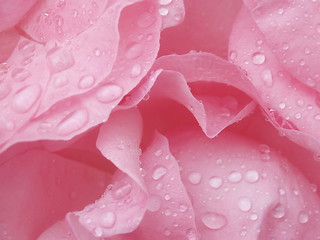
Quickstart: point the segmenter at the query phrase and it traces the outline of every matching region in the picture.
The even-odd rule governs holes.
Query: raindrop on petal
[[[223,215],[211,212],[207,212],[201,216],[201,220],[204,225],[208,228],[213,230],[217,230],[222,228],[227,224],[227,220],[225,216]]]

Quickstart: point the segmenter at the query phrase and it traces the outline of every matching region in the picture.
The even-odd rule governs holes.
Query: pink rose
[[[320,239],[320,201],[317,189],[320,183],[319,173],[320,102],[317,60],[320,54],[320,3],[316,0],[243,0],[203,0],[199,1],[185,0],[32,0],[28,1],[12,0],[11,4],[0,0],[0,191],[0,239],[23,240],[83,240],[106,239],[122,240],[177,239],[254,239],[301,240]]]

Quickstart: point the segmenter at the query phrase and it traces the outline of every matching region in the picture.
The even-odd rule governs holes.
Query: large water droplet
[[[125,49],[125,56],[129,59],[135,59],[141,55],[143,50],[142,45],[138,43],[134,42],[132,42],[128,44]]]
[[[85,109],[79,109],[67,115],[58,125],[56,129],[57,134],[58,134],[61,136],[65,136],[70,134],[80,129],[87,123],[88,119],[88,111]]]
[[[127,196],[129,195],[132,190],[132,185],[130,183],[122,182],[118,182],[113,188],[111,192],[112,197],[117,200],[122,199]]]
[[[221,187],[222,185],[222,178],[218,177],[214,177],[216,176],[212,177],[209,179],[209,186],[215,189],[217,189]]]
[[[204,225],[208,228],[213,230],[217,230],[222,228],[227,224],[227,220],[225,216],[223,215],[211,212],[207,212],[201,216],[201,220]]]
[[[252,57],[252,62],[256,65],[260,65],[264,63],[266,59],[265,55],[260,52],[257,52],[253,54]]]
[[[59,48],[57,49],[49,52],[47,56],[49,69],[54,73],[66,70],[66,69],[71,68],[74,64],[75,63],[72,52],[61,48]]]
[[[166,168],[163,166],[156,166],[153,171],[152,176],[152,177],[154,180],[158,180],[162,178],[167,172],[167,168]]]
[[[97,100],[104,103],[108,103],[117,100],[122,94],[122,89],[120,86],[112,84],[108,85],[107,85],[100,87],[96,94],[96,96]]]
[[[242,178],[242,174],[241,173],[236,171],[232,171],[228,176],[228,180],[231,182],[235,183],[240,182]]]
[[[58,74],[54,76],[53,77],[52,79],[54,87],[59,88],[66,86],[69,82],[68,78],[64,75],[62,74]]]
[[[189,182],[193,184],[199,184],[202,178],[201,174],[198,172],[193,172],[189,174],[188,177]]]
[[[35,50],[35,45],[33,44],[29,41],[23,41],[19,44],[18,49],[23,55],[28,55],[32,54]]]
[[[92,87],[95,82],[95,78],[91,75],[85,75],[87,76],[83,76],[80,80],[78,86],[79,88],[84,89]]]
[[[245,197],[243,197],[239,199],[238,202],[238,206],[240,210],[244,212],[248,212],[251,209],[252,205],[251,200]]]
[[[285,213],[285,207],[281,204],[277,204],[272,210],[272,216],[275,218],[279,219],[283,217],[284,217]]]
[[[259,179],[259,175],[257,171],[253,170],[250,170],[246,172],[245,175],[245,180],[250,183],[254,183],[258,181]]]
[[[110,211],[106,212],[105,212],[100,215],[100,225],[106,228],[110,228],[113,227],[116,221],[116,214],[114,212]]]
[[[300,212],[298,216],[298,219],[299,223],[304,224],[308,222],[309,221],[309,217],[307,213],[303,212]]]
[[[38,85],[31,85],[19,90],[15,95],[12,101],[12,107],[16,112],[23,113],[29,111],[39,98],[41,93],[41,89],[40,85],[36,84]]]
[[[20,82],[25,81],[28,77],[32,76],[31,75],[28,71],[23,68],[17,68],[13,69],[13,70],[11,74],[12,77],[15,81]]]

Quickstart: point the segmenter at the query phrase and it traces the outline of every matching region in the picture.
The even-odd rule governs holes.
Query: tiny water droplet
[[[57,134],[61,136],[65,136],[70,134],[80,129],[87,123],[89,115],[87,110],[85,109],[79,109],[67,115],[57,126],[56,130]]]
[[[309,217],[307,213],[303,212],[300,212],[298,216],[298,219],[299,223],[304,224],[308,222],[309,221]]]
[[[41,93],[41,89],[40,85],[36,84],[34,85],[30,85],[23,88],[18,91],[15,95],[12,101],[12,107],[15,111],[19,113],[23,113],[29,111],[39,98]]]
[[[258,219],[258,215],[254,213],[249,216],[250,220],[254,221]]]
[[[101,50],[97,48],[95,49],[94,50],[94,55],[98,57],[101,56]]]
[[[170,194],[165,194],[164,199],[167,201],[169,201],[171,198]]]
[[[78,87],[81,89],[85,89],[89,88],[93,86],[95,82],[95,78],[91,75],[88,75],[81,77],[80,82],[79,80]]]
[[[158,149],[154,154],[156,157],[160,157],[162,155],[163,151],[160,149]]]
[[[285,207],[281,204],[277,204],[272,210],[272,216],[275,218],[279,219],[283,217],[284,217],[285,213]]]
[[[252,60],[255,65],[260,65],[264,63],[266,59],[265,55],[260,52],[257,52],[252,55]]]
[[[197,184],[199,184],[202,178],[202,175],[198,172],[191,172],[188,176],[188,178],[189,182],[196,185]]]
[[[141,44],[140,43],[132,42],[128,44],[125,49],[125,56],[129,59],[135,59],[139,57],[142,53],[143,49]]]
[[[164,8],[161,8],[158,10],[160,15],[162,16],[166,16],[169,12],[169,10],[168,9],[163,7]]]
[[[272,72],[268,69],[266,69],[261,72],[261,77],[265,85],[265,86],[270,87],[274,86],[273,85],[273,81]]]
[[[154,180],[158,180],[162,178],[167,172],[167,168],[166,168],[163,166],[156,166],[153,171],[152,176],[152,177]]]
[[[231,51],[229,55],[229,58],[231,62],[235,62],[233,61],[235,60],[237,56],[237,52],[233,51]]]
[[[227,223],[227,220],[225,216],[217,213],[211,212],[207,212],[201,216],[201,220],[204,225],[208,228],[214,230],[222,229]]]
[[[96,96],[97,100],[103,103],[108,103],[117,100],[122,94],[122,89],[120,86],[112,84],[108,84],[110,85],[105,85],[99,88],[96,94]]]
[[[284,42],[282,45],[282,49],[284,50],[288,50],[289,48],[289,46],[287,42]]]
[[[94,229],[94,235],[97,237],[101,237],[103,234],[103,230],[99,227],[98,227]]]
[[[100,220],[99,218],[100,225],[106,228],[110,228],[113,227],[116,221],[116,214],[114,212],[110,211],[106,212],[105,212],[100,215]]]
[[[248,212],[251,209],[252,205],[251,200],[245,197],[243,197],[239,199],[238,202],[238,206],[240,210],[244,212]]]
[[[54,76],[53,77],[52,79],[54,87],[59,88],[66,86],[69,82],[68,78],[64,75],[63,74],[59,74]]]
[[[286,105],[286,104],[282,102],[283,103],[281,103],[278,105],[280,109],[285,109]]]
[[[218,177],[214,177],[216,176],[212,177],[209,179],[209,186],[215,189],[217,189],[221,187],[222,185],[222,178]]]
[[[179,211],[182,213],[186,212],[188,209],[188,207],[186,205],[182,204],[180,204],[179,207]]]
[[[229,173],[228,178],[229,181],[233,183],[235,183],[240,182],[242,178],[242,174],[241,173],[236,171],[231,171],[233,172]]]
[[[130,73],[131,77],[136,77],[141,74],[142,70],[142,68],[140,64],[136,63],[137,64],[134,64],[132,68]]]

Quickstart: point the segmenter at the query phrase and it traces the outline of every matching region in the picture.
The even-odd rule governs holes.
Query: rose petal
[[[319,212],[320,204],[319,196],[312,191],[312,185],[294,168],[281,156],[272,149],[266,152],[264,146],[234,134],[225,131],[213,139],[207,139],[201,131],[184,129],[183,131],[172,132],[169,140],[173,155],[177,158],[182,169],[181,178],[190,194],[195,211],[197,227],[204,239],[216,238],[221,239],[237,239],[241,238],[250,239],[300,239],[304,238],[309,239],[316,238],[320,233],[318,227],[320,220]]]
[[[0,32],[0,63],[2,63],[6,61],[10,56],[16,46],[17,43],[19,39],[19,35],[15,29],[13,28],[7,30],[6,31]],[[2,74],[0,71],[0,78]],[[0,70],[1,72],[1,67]]]
[[[109,175],[105,172],[61,157],[41,150],[32,150],[15,157],[1,166],[0,171],[0,183],[1,195],[0,200],[1,211],[0,222],[1,238],[8,239],[35,239],[39,236],[41,232],[61,218],[69,211],[74,211],[80,209],[87,204],[93,201],[101,194],[110,180]]]
[[[162,17],[162,29],[168,28],[171,27],[178,25],[182,22],[183,22],[185,13],[184,5],[184,1],[182,0],[158,0],[158,12]]]
[[[82,32],[91,25],[95,24],[98,19],[102,14],[104,12],[108,2],[107,0],[99,1],[98,2],[91,0],[72,0],[68,1],[62,0],[54,1],[56,0],[43,0],[38,2],[28,13],[19,25],[19,27],[35,40],[39,42],[46,42],[53,39],[61,41],[71,38]]]
[[[123,11],[123,17],[120,22],[120,30],[124,35],[121,41],[120,45],[127,45],[127,47],[119,49],[117,59],[110,75],[104,84],[85,94],[69,98],[65,101],[61,101],[54,106],[45,114],[28,122],[28,124],[8,142],[1,146],[2,151],[12,144],[22,141],[41,139],[69,139],[93,126],[98,124],[107,119],[111,111],[118,103],[124,95],[137,85],[146,72],[151,66],[153,60],[156,56],[159,45],[160,17],[154,10],[150,12],[151,3],[147,2],[143,2],[130,6]],[[142,15],[147,12],[150,18],[154,18],[153,22],[147,26],[138,24]],[[137,41],[137,45],[132,45],[133,41]],[[145,17],[141,20],[146,21]],[[142,36],[144,40],[139,39]]]
[[[239,65],[245,70],[251,83],[255,86],[257,93],[254,97],[264,109],[275,126],[292,140],[301,145],[315,152],[319,152],[319,133],[320,107],[317,103],[319,97],[317,92],[305,86],[294,79],[285,71],[266,43],[262,34],[256,26],[246,9],[242,8],[232,34],[230,42],[230,60]],[[244,88],[243,91],[248,91]]]
[[[141,151],[139,147],[142,135],[142,120],[139,112],[135,109],[129,109],[131,110],[120,111],[113,113],[106,123],[101,126],[96,144],[101,153],[115,165],[119,169],[133,179],[141,188],[145,189],[144,182],[140,173],[140,164],[139,162]]]
[[[145,173],[144,179],[146,183],[147,189],[149,196],[147,208],[148,210],[145,214],[143,219],[137,230],[132,235],[137,239],[162,239],[166,238],[175,239],[190,239],[197,237],[197,232],[194,220],[194,215],[193,208],[183,184],[180,179],[179,168],[175,158],[171,155],[167,141],[165,137],[157,133],[151,143],[141,157],[142,167]]]
[[[210,52],[214,53],[222,57],[227,58],[228,39],[234,19],[242,3],[240,0],[226,0],[222,1],[216,0],[205,0],[197,1],[185,0],[186,14],[185,20],[179,25],[173,28],[165,30],[162,34],[160,56],[175,53],[180,54],[184,54],[192,50]]]
[[[30,9],[37,1],[38,0],[14,0],[10,1],[2,0],[0,2],[1,9],[0,7],[0,32],[4,31],[16,25]]]
[[[244,1],[247,5],[254,20],[264,36],[269,46],[283,66],[291,75],[301,82],[319,92],[320,90],[320,74],[317,62],[320,56],[319,38],[320,30],[320,17],[319,12],[320,6],[317,1],[305,1],[301,0],[295,1],[276,0],[270,1],[251,0],[249,1]]]

